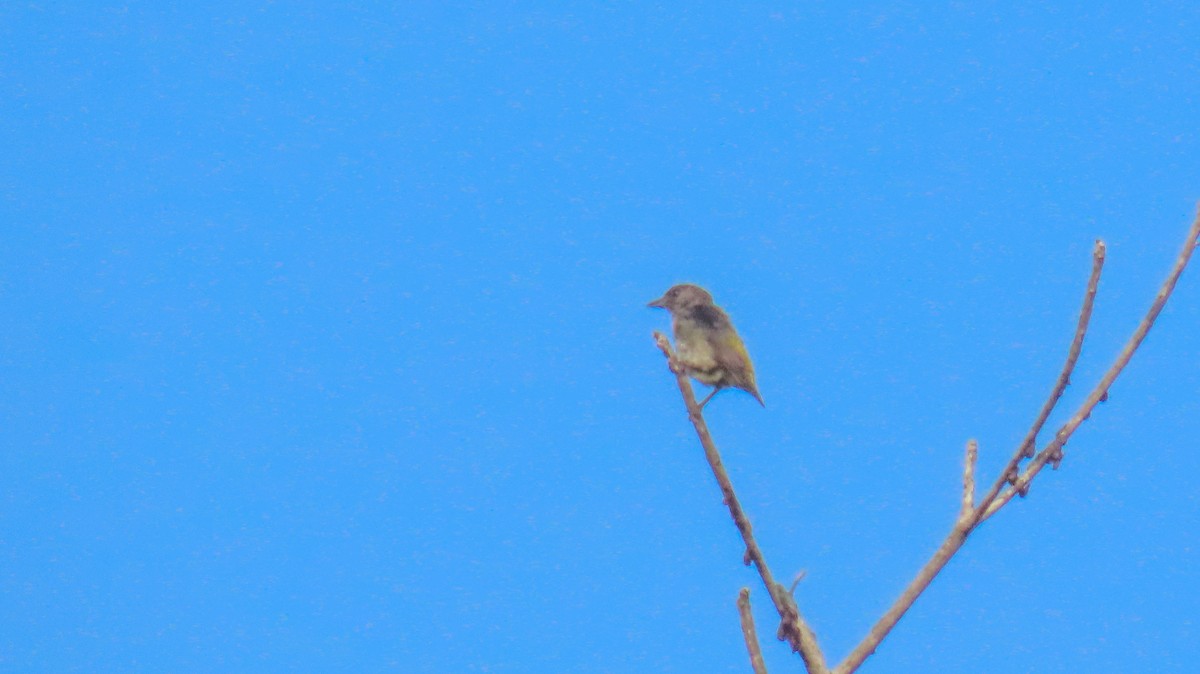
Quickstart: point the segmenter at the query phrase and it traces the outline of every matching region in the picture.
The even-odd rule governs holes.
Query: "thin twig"
[[[973,439],[968,441],[966,447],[963,478],[963,492],[960,513],[960,520],[967,523],[975,512],[974,500],[975,488],[975,472],[978,454],[978,442]]]
[[[753,670],[755,674],[768,674],[763,658],[754,623],[749,600],[749,589],[744,587],[740,590],[738,599],[736,603],[739,611],[741,627]]]
[[[666,336],[656,331],[654,335],[656,343],[667,359],[688,409],[688,414],[704,449],[706,457],[722,492],[723,499],[746,546],[745,559],[747,564],[754,563],[781,618],[778,638],[789,642],[794,651],[799,652],[810,674],[827,674],[828,669],[815,635],[802,616],[794,599],[785,587],[776,582],[753,535],[751,525],[740,504],[726,470],[697,403],[687,374],[677,365],[672,348]]]
[[[1106,248],[1102,240],[1097,240],[1093,252],[1093,264],[1079,316],[1075,333],[1065,362],[1052,391],[1039,412],[1038,416],[1025,437],[1004,469],[981,501],[978,512],[981,516],[996,498],[1006,484],[1014,483],[1018,476],[1020,463],[1024,458],[1032,458],[1037,436],[1059,401],[1069,382],[1079,356],[1088,329],[1105,257]],[[980,520],[978,516],[972,526],[978,526]]]
[[[788,589],[788,593],[794,595],[796,589],[799,584],[804,578],[808,572],[806,570],[802,570],[798,572],[792,583]]]

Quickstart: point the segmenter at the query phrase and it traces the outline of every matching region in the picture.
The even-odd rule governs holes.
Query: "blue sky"
[[[13,671],[749,672],[733,601],[749,585],[771,671],[799,671],[799,661],[773,639],[774,615],[742,550],[651,333],[669,321],[644,305],[676,281],[703,283],[734,318],[754,357],[766,410],[742,393],[722,393],[707,417],[775,573],[808,572],[797,594],[830,659],[841,659],[941,541],[956,513],[964,441],[979,438],[981,473],[991,478],[1026,431],[1066,354],[1097,236],[1110,254],[1090,335],[1064,409],[1077,405],[1136,325],[1175,256],[1199,198],[1200,12],[1191,3],[771,4],[596,4],[46,3],[0,9],[0,317],[0,670]],[[1199,274],[1191,270],[1124,378],[1029,495],[981,528],[862,672],[1187,671],[1200,657],[1200,455],[1197,451]]]

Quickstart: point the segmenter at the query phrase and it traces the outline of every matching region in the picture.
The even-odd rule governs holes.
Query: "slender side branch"
[[[755,674],[767,674],[767,670],[763,659],[759,642],[757,637],[749,600],[749,589],[744,587],[740,590],[737,602],[742,630],[753,670]]]
[[[724,501],[746,545],[745,558],[747,564],[754,563],[781,618],[778,638],[789,642],[793,650],[799,652],[810,674],[827,674],[828,669],[814,633],[803,618],[795,601],[787,588],[776,582],[753,535],[751,525],[740,504],[716,446],[710,434],[687,375],[676,363],[674,353],[666,336],[656,331],[654,335],[656,343],[667,359],[688,409],[688,414],[703,447],[708,461],[721,490]]]
[[[1094,302],[1105,258],[1106,249],[1103,241],[1097,239],[1093,252],[1093,264],[1079,316],[1075,333],[1065,362],[1052,391],[1027,434],[1004,469],[981,501],[978,514],[982,515],[998,496],[1006,484],[1014,483],[1019,475],[1020,462],[1024,459],[1033,457],[1037,436],[1060,399],[1068,384],[1080,354],[1093,311]],[[978,515],[972,526],[977,526],[981,519]]]

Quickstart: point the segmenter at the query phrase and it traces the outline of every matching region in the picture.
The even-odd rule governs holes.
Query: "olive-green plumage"
[[[697,285],[680,284],[671,288],[661,297],[652,302],[647,306],[667,309],[672,314],[672,325],[676,343],[677,360],[684,366],[688,375],[715,389],[701,403],[702,407],[721,389],[729,387],[741,389],[751,394],[765,407],[763,400],[756,387],[753,366],[745,346],[726,313],[714,303],[711,294]]]

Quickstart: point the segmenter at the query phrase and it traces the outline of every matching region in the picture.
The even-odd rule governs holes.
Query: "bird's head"
[[[686,310],[694,307],[713,304],[713,298],[709,292],[698,286],[691,284],[679,284],[672,287],[661,297],[649,303],[648,307],[665,308],[672,312]]]

